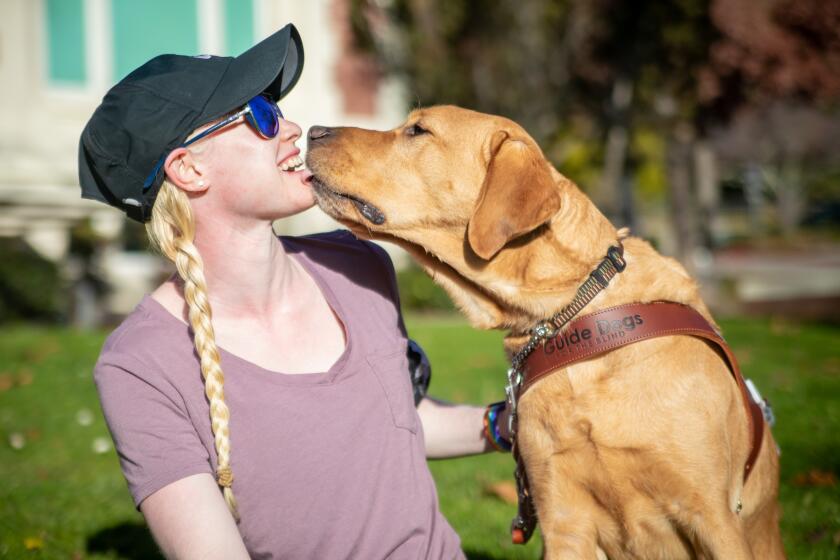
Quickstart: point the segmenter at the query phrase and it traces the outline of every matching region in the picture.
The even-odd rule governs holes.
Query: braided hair
[[[155,202],[151,220],[146,226],[148,236],[153,246],[174,263],[184,284],[183,292],[189,308],[189,319],[196,351],[199,357],[202,376],[205,382],[205,394],[209,400],[211,424],[218,460],[216,475],[218,484],[223,490],[224,498],[234,518],[238,520],[237,504],[232,491],[233,475],[230,464],[229,410],[224,397],[224,378],[212,323],[212,312],[208,298],[203,262],[194,243],[195,223],[189,199],[183,191],[165,180],[160,189]]]

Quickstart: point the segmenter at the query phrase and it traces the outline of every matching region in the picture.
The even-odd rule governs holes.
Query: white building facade
[[[105,278],[117,288],[109,297],[108,308],[116,314],[127,312],[160,272],[158,261],[144,252],[125,250],[121,240],[126,218],[104,204],[81,200],[77,176],[77,148],[80,131],[108,88],[144,61],[160,53],[237,55],[289,22],[294,23],[303,37],[306,65],[298,85],[282,102],[283,113],[306,129],[315,124],[359,126],[384,129],[397,125],[405,115],[398,84],[381,79],[372,60],[352,47],[348,0],[0,0],[0,237],[21,237],[40,254],[59,263],[67,257],[71,229],[86,219],[97,236],[113,241],[100,259]],[[300,234],[336,227],[318,208],[276,224],[280,233]]]

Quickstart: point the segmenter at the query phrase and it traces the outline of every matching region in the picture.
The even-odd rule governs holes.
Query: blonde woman
[[[141,66],[109,91],[81,134],[79,161],[83,196],[109,203],[146,225],[151,242],[176,265],[177,274],[145,298],[106,341],[94,372],[103,409],[133,498],[167,558],[332,558],[462,558],[459,539],[441,514],[426,458],[465,455],[505,446],[501,407],[446,406],[426,398],[415,408],[406,355],[407,342],[390,262],[382,250],[343,231],[301,238],[277,238],[271,223],[313,206],[313,194],[295,144],[302,130],[283,116],[276,104],[295,84],[303,66],[303,48],[297,31],[290,24],[237,58],[162,55]]]

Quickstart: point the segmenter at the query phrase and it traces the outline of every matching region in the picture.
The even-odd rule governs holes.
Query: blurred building
[[[145,60],[162,53],[237,55],[289,22],[295,23],[305,41],[306,67],[296,88],[282,103],[283,112],[305,129],[314,124],[346,124],[387,129],[401,121],[404,114],[397,85],[380,78],[372,61],[352,49],[347,0],[1,0],[0,11],[0,237],[21,237],[43,257],[73,265],[67,258],[73,229],[82,224],[101,241],[95,264],[112,289],[107,302],[108,312],[120,314],[129,310],[162,271],[159,259],[125,244],[125,220],[119,212],[104,205],[80,199],[77,177],[77,143],[82,127],[108,88]],[[277,225],[280,232],[298,234],[335,227],[331,220],[315,209]],[[65,266],[71,283],[79,267]]]

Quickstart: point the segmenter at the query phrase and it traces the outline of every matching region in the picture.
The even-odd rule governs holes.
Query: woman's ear
[[[210,184],[203,175],[202,168],[190,152],[185,148],[181,147],[175,149],[168,155],[164,164],[164,168],[167,178],[176,186],[187,192],[194,193],[198,193],[206,191]]]

